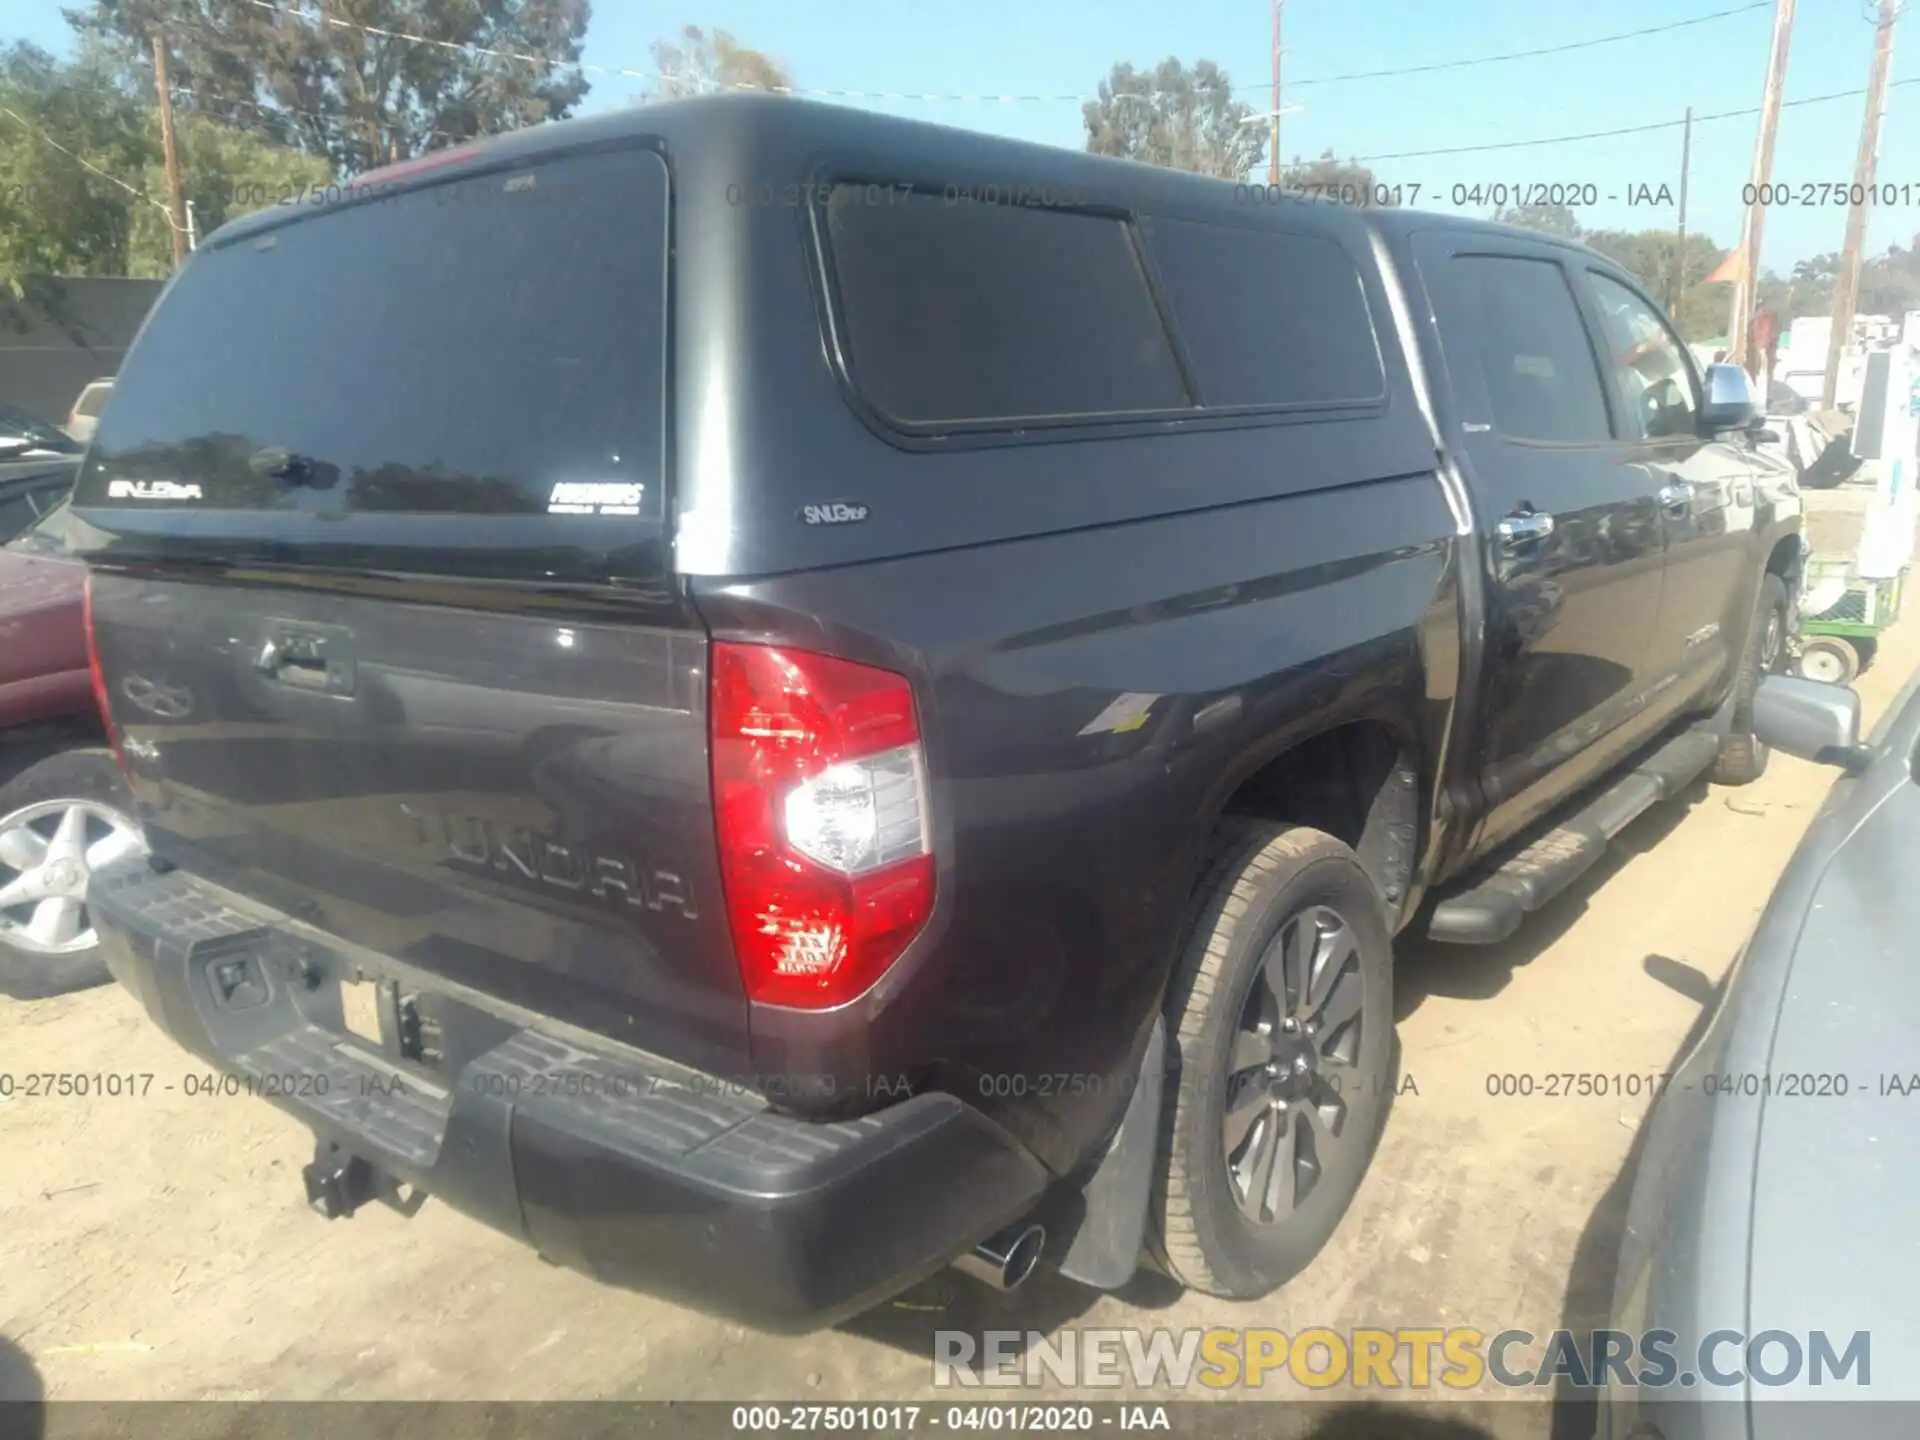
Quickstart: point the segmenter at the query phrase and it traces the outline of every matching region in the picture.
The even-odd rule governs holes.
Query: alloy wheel
[[[1268,946],[1247,997],[1230,1047],[1222,1135],[1229,1187],[1243,1216],[1265,1226],[1284,1220],[1308,1198],[1338,1147],[1347,1141],[1349,1103],[1361,1078],[1357,1069],[1363,1017],[1359,937],[1344,918],[1329,906],[1311,906],[1288,918]]]
[[[32,804],[0,818],[0,940],[19,950],[42,955],[73,955],[92,949],[98,939],[85,901],[93,872],[118,859],[145,852],[145,844],[134,820],[110,806],[91,800],[57,799]]]

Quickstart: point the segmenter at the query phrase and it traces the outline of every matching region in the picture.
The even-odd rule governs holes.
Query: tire
[[[1788,595],[1783,579],[1770,572],[1763,576],[1755,611],[1735,677],[1732,722],[1710,776],[1718,784],[1733,786],[1751,783],[1766,771],[1770,751],[1752,732],[1753,702],[1761,679],[1780,663],[1788,622]]]
[[[1835,437],[1815,460],[1802,471],[1800,482],[1805,488],[1824,490],[1836,488],[1855,474],[1860,468],[1863,462],[1851,453],[1851,430]]]
[[[105,983],[109,977],[83,901],[90,867],[112,857],[145,851],[126,787],[111,752],[103,748],[77,748],[57,752],[26,767],[0,788],[0,991],[22,999],[42,998]],[[38,934],[29,933],[43,907],[53,919]],[[10,891],[22,893],[31,898],[4,904]]]
[[[1855,644],[1841,636],[1816,636],[1805,639],[1795,663],[1795,673],[1802,678],[1838,685],[1850,684],[1862,667],[1862,657]]]
[[[1222,825],[1198,890],[1187,944],[1167,1002],[1176,1065],[1167,1089],[1153,1193],[1155,1257],[1171,1277],[1192,1289],[1230,1299],[1262,1296],[1306,1268],[1336,1229],[1365,1173],[1385,1113],[1393,1055],[1391,942],[1380,897],[1351,849],[1322,831],[1261,821],[1231,820]],[[1319,964],[1334,967],[1325,986],[1309,985],[1307,1004],[1287,1007],[1322,1019],[1317,1032],[1285,1016],[1267,981],[1269,956],[1280,956],[1283,990],[1298,994],[1289,980],[1316,966],[1286,965],[1287,940],[1305,940],[1311,925]],[[1263,1174],[1249,1163],[1264,1153],[1273,1157]],[[1243,1064],[1278,1049],[1275,1064]],[[1226,1134],[1232,1100],[1235,1141]],[[1328,929],[1329,913],[1343,929]]]

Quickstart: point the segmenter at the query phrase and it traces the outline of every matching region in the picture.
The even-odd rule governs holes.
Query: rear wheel
[[[1384,1114],[1392,1054],[1391,946],[1380,899],[1351,849],[1321,831],[1262,822],[1229,821],[1218,838],[1168,1009],[1178,1066],[1164,1116],[1154,1201],[1159,1258],[1173,1278],[1205,1293],[1242,1299],[1264,1295],[1307,1266],[1332,1234],[1361,1182]]]
[[[1763,576],[1756,608],[1734,682],[1732,727],[1724,739],[1710,778],[1723,785],[1744,785],[1758,778],[1766,769],[1770,751],[1752,730],[1754,699],[1761,680],[1779,666],[1784,653],[1788,619],[1788,595],[1784,581],[1774,573]]]
[[[1796,672],[1801,677],[1830,684],[1843,685],[1850,683],[1861,667],[1861,657],[1852,643],[1842,636],[1817,636],[1804,641],[1795,666]]]
[[[114,860],[146,850],[121,776],[109,750],[92,748],[63,751],[33,763],[0,788],[0,990],[20,998],[40,998],[103,983],[109,978],[86,902],[92,871]]]

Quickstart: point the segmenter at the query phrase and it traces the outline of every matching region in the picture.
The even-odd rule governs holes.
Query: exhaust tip
[[[1007,1255],[1002,1272],[1002,1288],[1010,1290],[1016,1288],[1027,1280],[1037,1268],[1045,1245],[1046,1231],[1040,1224],[1031,1224],[1022,1229]]]
[[[1010,1291],[1022,1285],[1037,1269],[1045,1245],[1046,1231],[1041,1224],[1029,1223],[1011,1227],[986,1241],[956,1262],[956,1268],[1002,1291]]]

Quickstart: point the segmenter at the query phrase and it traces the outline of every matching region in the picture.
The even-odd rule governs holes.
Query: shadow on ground
[[[1496,1432],[1485,1427],[1476,1416],[1485,1414],[1488,1407],[1474,1407],[1474,1414],[1448,1414],[1445,1407],[1400,1403],[1361,1402],[1338,1408],[1309,1433],[1309,1440],[1492,1440]]]
[[[1049,1333],[1080,1319],[1106,1295],[1045,1269],[1016,1291],[1001,1292],[949,1270],[937,1273],[901,1295],[837,1326],[842,1332],[891,1345],[927,1363],[935,1357],[935,1331],[958,1330],[977,1336],[988,1330]],[[1144,1269],[1112,1297],[1133,1308],[1154,1311],[1170,1307],[1183,1295],[1180,1287],[1163,1275]],[[1012,1350],[1015,1364],[1025,1353],[1024,1340]]]
[[[1503,943],[1490,946],[1450,946],[1425,939],[1423,915],[1397,941],[1396,1023],[1415,1011],[1430,996],[1488,1000],[1504,990],[1515,972],[1554,946],[1585,912],[1588,901],[1631,859],[1660,845],[1709,792],[1703,782],[1643,816],[1616,837],[1598,863]],[[1046,1270],[1017,1291],[1002,1293],[947,1270],[838,1327],[842,1332],[887,1344],[923,1361],[932,1359],[936,1331],[957,1329],[977,1336],[986,1330],[1051,1333],[1084,1317],[1105,1296]],[[1530,1400],[1429,1404],[1364,1401],[1318,1405],[1309,1429],[1287,1431],[1317,1440],[1357,1440],[1375,1436],[1423,1440],[1488,1440],[1509,1435],[1551,1436],[1551,1440],[1593,1440],[1596,1405],[1590,1395],[1568,1391],[1548,1405]],[[1644,1124],[1620,1173],[1590,1214],[1578,1245],[1563,1303],[1561,1325],[1579,1333],[1606,1326],[1622,1227],[1644,1140]],[[1693,966],[1652,954],[1643,962],[1650,976],[1703,1004],[1702,1013],[1675,1055],[1685,1055],[1710,1013],[1715,986]],[[1165,1276],[1145,1269],[1112,1297],[1127,1306],[1155,1312],[1175,1305],[1184,1292]],[[1266,1406],[1247,1401],[1248,1434],[1273,1434],[1254,1418]]]
[[[38,1440],[45,1432],[44,1387],[38,1371],[30,1357],[11,1340],[0,1335],[0,1440]]]
[[[1425,938],[1430,903],[1396,941],[1395,994],[1396,1022],[1403,1021],[1431,996],[1465,999],[1490,999],[1506,988],[1514,973],[1558,942],[1584,914],[1590,901],[1630,860],[1661,845],[1708,792],[1707,785],[1698,782],[1672,801],[1658,804],[1626,827],[1609,845],[1596,864],[1537,912],[1529,915],[1514,936],[1498,944],[1481,946],[1446,944]]]
[[[1582,1335],[1609,1324],[1613,1291],[1630,1200],[1655,1112],[1650,1109],[1636,1132],[1622,1168],[1591,1211],[1575,1249],[1559,1320],[1561,1328]],[[1717,986],[1701,972],[1687,963],[1652,953],[1642,962],[1647,975],[1701,1004],[1701,1009],[1663,1070],[1669,1074],[1676,1072],[1707,1026],[1719,1002],[1724,982]],[[1564,1391],[1555,1410],[1550,1440],[1593,1440],[1597,1421],[1597,1399],[1592,1393]]]

